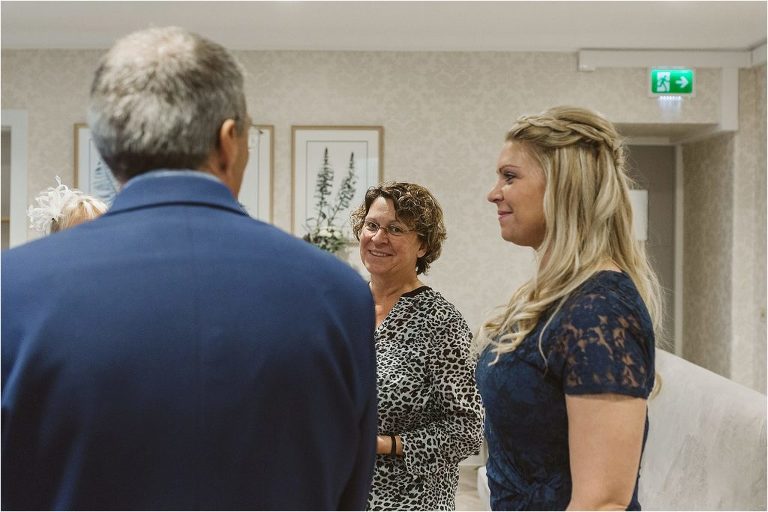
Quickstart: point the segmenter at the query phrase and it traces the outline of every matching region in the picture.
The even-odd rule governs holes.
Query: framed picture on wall
[[[118,182],[100,156],[93,141],[90,130],[86,124],[80,123],[74,125],[75,151],[75,159],[74,186],[79,189],[102,200],[110,207],[120,187]]]
[[[252,125],[249,135],[249,146],[250,154],[238,200],[251,216],[267,222],[272,222],[272,188],[274,141],[274,127],[270,125]],[[98,197],[110,206],[120,188],[119,184],[99,154],[93,141],[89,128],[83,123],[77,123],[75,127],[75,175],[74,186],[86,193]]]
[[[330,177],[328,200],[331,206],[330,210],[335,217],[335,225],[341,228],[347,240],[353,237],[349,223],[349,213],[363,201],[367,189],[379,183],[383,175],[383,127],[377,126],[292,126],[292,228],[294,235],[303,236],[311,230],[318,217],[318,177],[322,171],[326,177]],[[344,180],[349,174],[354,174],[354,192],[347,208],[334,210],[333,205],[338,204],[338,194]]]
[[[273,218],[272,200],[273,196],[274,150],[274,125],[253,124],[249,132],[249,157],[238,199],[250,216],[266,222],[272,222]]]

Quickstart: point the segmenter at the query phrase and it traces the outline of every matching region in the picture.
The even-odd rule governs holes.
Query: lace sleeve
[[[589,394],[614,393],[647,398],[653,386],[654,379],[653,356],[654,345],[653,330],[645,308],[637,296],[638,303],[626,302],[609,293],[592,293],[581,297],[566,310],[554,348],[555,359],[560,359],[563,389],[566,394]]]

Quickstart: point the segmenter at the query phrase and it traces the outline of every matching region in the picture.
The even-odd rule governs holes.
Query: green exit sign
[[[694,80],[694,71],[690,69],[651,69],[650,85],[652,94],[657,95],[682,94],[689,95],[693,94]]]

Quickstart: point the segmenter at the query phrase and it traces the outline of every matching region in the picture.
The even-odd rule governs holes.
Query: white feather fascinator
[[[60,177],[56,175],[57,186],[49,188],[39,194],[35,199],[37,206],[29,206],[27,214],[30,220],[30,227],[46,235],[50,234],[54,222],[58,223],[81,203],[96,203],[88,206],[88,210],[100,210],[93,217],[106,211],[106,206],[101,201],[87,196],[77,189],[72,189],[61,183]]]

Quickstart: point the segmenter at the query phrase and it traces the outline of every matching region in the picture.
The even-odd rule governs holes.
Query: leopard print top
[[[464,319],[454,306],[429,287],[424,286],[401,296],[375,333],[377,365],[378,413],[378,433],[400,435],[403,441],[403,456],[377,455],[372,487],[367,506],[368,510],[454,510],[458,481],[458,463],[470,455],[478,453],[483,437],[483,409],[474,378],[475,360],[470,355],[469,345],[472,335]]]

